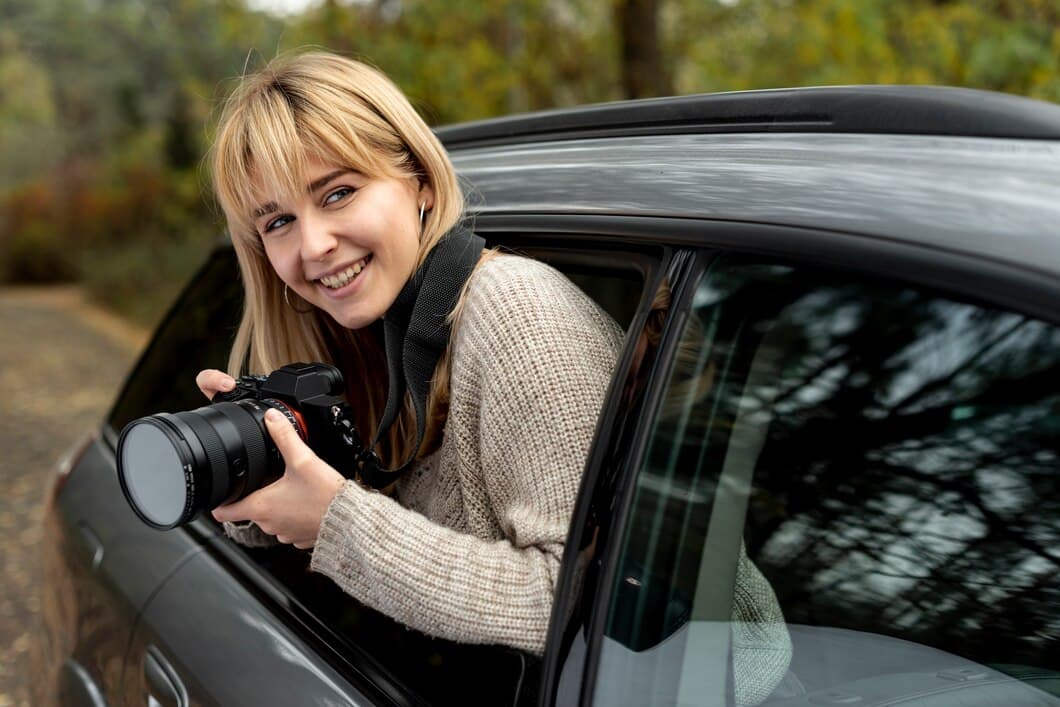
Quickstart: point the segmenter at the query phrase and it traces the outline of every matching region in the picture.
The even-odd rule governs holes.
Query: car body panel
[[[223,569],[215,556],[201,552],[179,569],[145,607],[131,643],[123,686],[123,704],[145,704],[149,694],[157,698],[146,665],[151,654],[165,661],[187,695],[190,704],[249,704],[248,696],[268,697],[270,705],[375,705],[318,656],[316,651],[288,626],[278,620],[271,609]]]
[[[993,260],[1060,276],[1060,238],[1052,227],[1059,222],[1060,142],[921,136],[796,134],[729,134],[725,135],[686,135],[566,141],[460,151],[452,159],[462,177],[470,182],[473,208],[477,214],[620,214],[798,226],[924,245]]]
[[[43,654],[48,670],[62,670],[64,695],[79,691],[89,696],[120,680],[124,658],[135,620],[151,596],[173,571],[202,548],[182,534],[164,534],[151,531],[132,513],[118,486],[112,448],[99,437],[86,446],[72,471],[61,477],[62,489],[47,500],[43,536],[43,567],[49,591],[45,592],[42,610],[44,639]],[[43,682],[34,688],[46,692],[56,687]],[[47,696],[38,692],[38,699],[47,704]]]

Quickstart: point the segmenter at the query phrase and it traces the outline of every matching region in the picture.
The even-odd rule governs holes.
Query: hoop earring
[[[419,216],[421,236],[423,231],[424,226],[425,202],[421,202]]]
[[[284,285],[284,299],[286,304],[294,311],[300,314],[305,314],[314,310],[312,305],[307,309],[299,309],[292,304],[289,299],[288,294],[288,287],[286,283]]]

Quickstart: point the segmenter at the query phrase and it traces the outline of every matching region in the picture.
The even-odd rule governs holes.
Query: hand
[[[199,372],[196,378],[196,384],[200,390],[207,398],[212,400],[215,395],[219,392],[228,392],[235,388],[236,382],[231,376],[219,370],[213,369],[207,369]]]
[[[285,473],[281,478],[234,503],[221,506],[213,510],[213,517],[219,521],[253,521],[265,533],[276,536],[279,542],[305,549],[315,545],[322,519],[333,499],[345,482],[344,477],[315,454],[300,438],[292,425],[277,410],[269,409],[265,415],[266,427],[286,463]]]

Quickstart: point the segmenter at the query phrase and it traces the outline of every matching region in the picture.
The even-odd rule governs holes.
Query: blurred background
[[[431,125],[590,102],[725,90],[856,83],[935,84],[985,88],[1060,102],[1060,0],[0,0],[0,393],[5,415],[0,440],[0,707],[29,704],[27,651],[40,609],[40,508],[58,456],[99,421],[152,326],[224,230],[203,163],[218,105],[240,75],[286,50],[312,45],[356,56],[381,68],[402,87]]]
[[[741,89],[851,83],[927,83],[986,88],[1060,102],[1060,0],[0,0],[0,284],[80,282],[93,300],[143,325],[153,324],[184,279],[224,230],[201,166],[216,108],[237,77],[286,49],[313,44],[360,57],[380,67],[403,88],[432,125],[523,111],[626,98]]]

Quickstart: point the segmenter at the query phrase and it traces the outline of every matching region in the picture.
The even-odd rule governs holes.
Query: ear
[[[434,195],[433,188],[426,182],[422,182],[417,195],[417,205],[423,204],[426,211],[432,210],[434,205]]]

